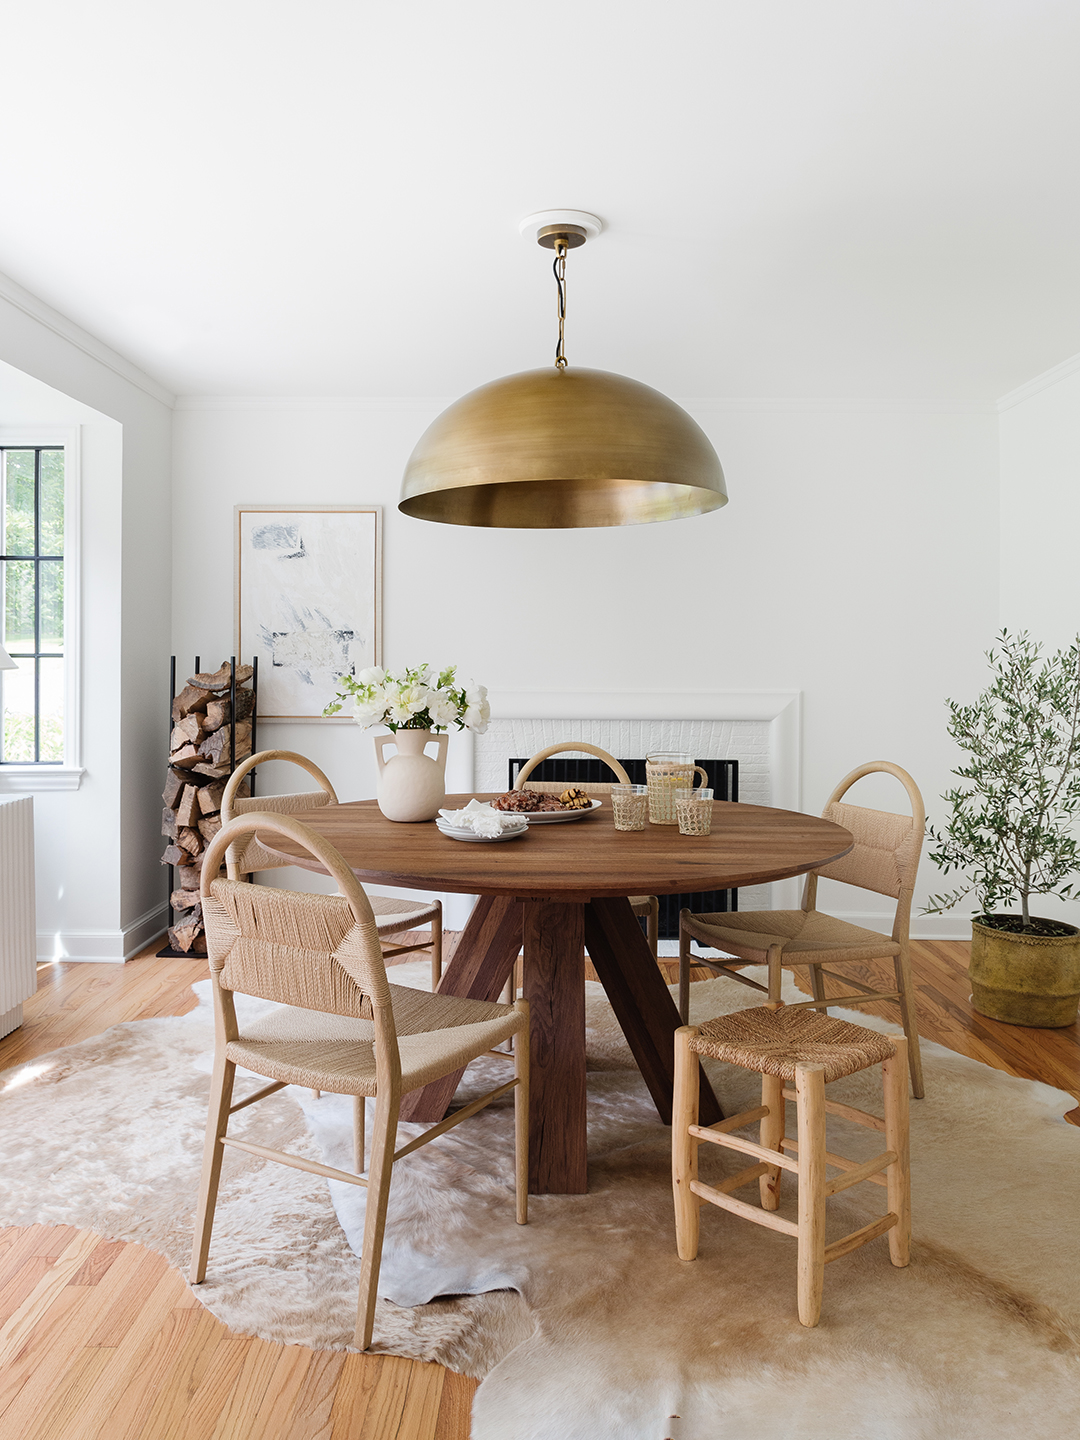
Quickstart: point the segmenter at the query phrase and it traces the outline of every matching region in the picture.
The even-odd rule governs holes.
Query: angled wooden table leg
[[[674,1073],[674,1033],[681,1023],[678,1011],[627,899],[595,898],[585,908],[585,942],[591,960],[664,1123],[670,1124]],[[702,1070],[700,1081],[700,1124],[708,1127],[724,1117],[710,1084]]]
[[[583,904],[541,900],[524,900],[524,994],[530,1005],[530,1193],[584,1193],[587,1189],[587,1153]]]
[[[439,993],[491,1001],[498,1000],[521,948],[522,934],[521,904],[512,898],[480,896],[452,959],[439,983]],[[457,1071],[407,1095],[402,1102],[400,1120],[422,1123],[438,1122],[445,1114],[464,1071]]]

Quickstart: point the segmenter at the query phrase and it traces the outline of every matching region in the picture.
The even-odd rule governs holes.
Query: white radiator
[[[23,1002],[35,993],[37,984],[33,804],[33,796],[0,798],[0,1038],[17,1028],[23,1021]]]

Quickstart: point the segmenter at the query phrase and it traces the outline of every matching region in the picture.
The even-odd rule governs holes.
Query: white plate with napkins
[[[470,842],[496,843],[517,838],[528,832],[528,822],[524,815],[495,811],[490,805],[473,799],[463,810],[441,810],[435,824],[441,833],[452,839]]]

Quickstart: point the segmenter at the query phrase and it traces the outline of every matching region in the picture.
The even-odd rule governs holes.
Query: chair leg
[[[679,939],[679,983],[678,1006],[681,1021],[684,1026],[688,1024],[688,1017],[691,953],[691,937],[684,923],[684,916],[690,912],[684,910],[680,914]]]
[[[820,965],[809,965],[809,978],[814,999],[820,1001],[826,999],[824,980]]]
[[[825,1236],[825,1195],[826,1161],[824,1069],[823,1065],[797,1064],[795,1073],[798,1119],[798,1313],[801,1324],[811,1327],[817,1325],[821,1312],[824,1266]]]
[[[883,1063],[885,1138],[886,1148],[896,1153],[898,1159],[886,1169],[887,1192],[889,1211],[897,1215],[897,1224],[888,1233],[890,1258],[894,1266],[905,1267],[910,1260],[910,1182],[909,1137],[908,1068],[907,1040],[901,1037],[895,1037],[896,1055]]]
[[[358,1175],[363,1174],[365,1167],[366,1129],[366,1100],[364,1096],[358,1095],[353,1097],[354,1172]]]
[[[222,1058],[216,1059],[212,1076],[204,1150],[204,1155],[189,1279],[192,1284],[201,1283],[205,1278],[224,1148],[220,1141],[227,1131],[236,1065]]]
[[[781,1002],[782,982],[782,967],[781,962],[782,946],[774,945],[769,948],[767,958],[768,980],[768,1001],[772,1003]]]
[[[915,1098],[924,1098],[925,1093],[913,987],[910,964],[910,953],[906,943],[901,942],[901,954],[894,959],[896,987],[900,994],[900,1006],[903,1026],[908,1044],[908,1055],[912,1092]]]
[[[529,1017],[529,1002],[520,998],[515,1003],[515,1009],[526,1016],[526,1024],[514,1037],[514,1055],[515,1075],[518,1082],[514,1092],[515,1114],[515,1171],[516,1223],[525,1225],[528,1220],[529,1144],[529,1080],[530,1076]]]
[[[379,1095],[377,1100],[369,1170],[355,1341],[357,1349],[364,1351],[369,1347],[372,1338],[378,1282],[400,1104],[398,1096]]]
[[[432,942],[431,947],[431,988],[433,992],[437,991],[442,976],[443,956],[442,950],[443,940],[442,907],[440,902],[436,902],[438,906],[438,913],[431,923]]]
[[[657,896],[649,896],[650,908],[647,920],[647,942],[654,959],[658,961],[659,921],[659,904]]]
[[[700,1223],[700,1200],[689,1188],[698,1175],[698,1142],[689,1133],[689,1126],[698,1124],[699,1113],[699,1058],[689,1047],[698,1032],[695,1027],[682,1026],[675,1033],[675,1065],[672,1120],[672,1175],[677,1249],[680,1259],[689,1261],[697,1258]]]
[[[769,1114],[761,1119],[759,1127],[759,1144],[766,1148],[779,1151],[785,1131],[785,1104],[782,1093],[783,1081],[778,1077],[762,1073],[762,1105],[768,1107]],[[777,1165],[759,1178],[760,1201],[763,1209],[775,1212],[779,1208],[783,1170]]]

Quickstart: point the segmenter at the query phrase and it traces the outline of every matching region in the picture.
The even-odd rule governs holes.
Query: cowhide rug
[[[822,1324],[805,1330],[795,1316],[795,1241],[705,1207],[699,1260],[685,1265],[674,1255],[668,1141],[599,986],[589,985],[590,1187],[588,1195],[531,1197],[529,1226],[514,1225],[511,1184],[511,1102],[500,1103],[396,1166],[375,1347],[483,1376],[473,1409],[476,1440],[923,1440],[1006,1440],[1030,1432],[1052,1440],[1073,1440],[1080,1429],[1080,1131],[1060,1119],[1072,1098],[926,1043],[927,1100],[912,1103],[914,1259],[906,1271],[892,1268],[882,1239],[827,1268]],[[0,1076],[0,1222],[72,1224],[156,1248],[187,1269],[213,1035],[204,984],[199,1008],[185,1017],[129,1023]],[[342,1349],[352,1334],[364,1192],[233,1153],[227,1159],[203,1304],[233,1329],[281,1342]],[[334,1163],[348,1163],[349,1102],[290,1089],[235,1117],[236,1133]],[[856,1228],[883,1207],[883,1190],[863,1185],[832,1201],[832,1235]],[[725,979],[692,986],[695,1018],[745,1007],[751,992]],[[713,1065],[713,1080],[728,1112],[755,1104],[755,1076]],[[877,1136],[830,1120],[831,1146],[857,1157],[877,1149]],[[829,1087],[835,1097],[878,1109],[876,1076],[872,1071]],[[491,1058],[472,1067],[460,1094],[488,1088],[505,1063]],[[703,1146],[703,1178],[739,1167],[739,1161]],[[422,987],[426,962],[396,968],[395,980]]]

